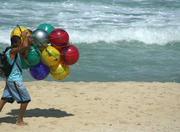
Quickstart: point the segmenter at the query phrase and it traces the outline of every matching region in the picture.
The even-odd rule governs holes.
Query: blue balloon
[[[30,73],[33,78],[37,80],[41,80],[45,79],[48,75],[50,71],[48,66],[47,66],[41,62],[40,63],[34,66],[31,66],[30,69]]]

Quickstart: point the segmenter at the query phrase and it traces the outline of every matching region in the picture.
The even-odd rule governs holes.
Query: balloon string
[[[41,44],[40,48],[42,45],[43,48],[47,48],[46,47],[40,40],[36,39],[35,40],[32,36],[31,38],[34,39],[32,40],[39,41],[37,42]],[[37,46],[33,45],[37,48],[39,47]],[[47,42],[46,44],[48,44]]]
[[[22,31],[19,25],[17,23],[17,26],[19,29],[21,33],[20,35],[22,36]]]
[[[27,66],[31,66],[30,62],[27,60],[26,61],[26,57],[24,60],[26,63],[27,64],[29,65]]]
[[[45,49],[48,54],[48,56],[52,56],[52,54],[46,49]]]
[[[22,38],[22,31],[19,25],[17,24],[18,29],[19,27],[20,33],[20,38]],[[22,41],[21,44],[22,46]]]

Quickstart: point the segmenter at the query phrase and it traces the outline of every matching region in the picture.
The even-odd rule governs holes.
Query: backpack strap
[[[17,57],[17,53],[16,55],[12,65],[10,73],[11,73],[14,66],[16,64],[21,73],[22,75],[22,70],[18,64],[19,63],[16,63]]]
[[[10,49],[11,49],[10,45],[8,48],[7,46],[4,52],[4,54]]]
[[[15,57],[15,62],[17,66],[21,73],[22,75],[22,70],[19,65],[20,64],[16,63],[17,57],[17,53]]]
[[[15,58],[11,67],[10,74],[8,75],[10,75],[14,66],[16,62],[16,58]]]

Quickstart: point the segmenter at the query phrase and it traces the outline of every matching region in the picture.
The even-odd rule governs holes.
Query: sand
[[[25,114],[24,121],[29,124],[26,126],[18,126],[15,124],[18,114],[19,106],[16,102],[12,104],[6,104],[0,115],[0,132],[180,132],[180,83],[164,83],[154,82],[150,83],[142,82],[57,82],[38,81],[34,82],[28,82],[24,83],[30,93],[32,101],[30,103]],[[4,86],[3,80],[0,84],[0,92],[1,96]]]

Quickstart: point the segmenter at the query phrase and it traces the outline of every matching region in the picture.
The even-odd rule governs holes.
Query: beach
[[[33,81],[24,83],[28,90],[31,96],[31,101],[25,114],[24,121],[29,124],[26,126],[18,126],[15,124],[18,114],[19,106],[16,102],[12,104],[6,104],[0,115],[0,132],[180,132],[180,83],[166,82],[167,83],[153,82],[67,82],[45,81]],[[5,83],[1,80],[0,87],[1,96]]]

